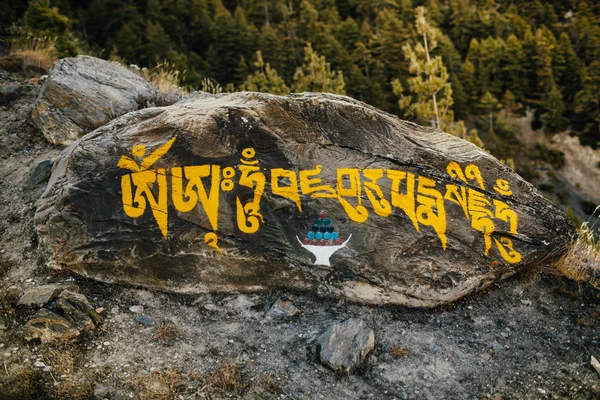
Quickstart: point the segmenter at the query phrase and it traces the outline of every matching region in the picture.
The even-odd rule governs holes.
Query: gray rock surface
[[[275,303],[272,306],[269,312],[272,316],[279,317],[290,317],[294,316],[301,311],[295,306],[293,302],[281,299],[277,299]]]
[[[129,284],[185,293],[256,291],[295,289],[375,304],[389,303],[417,307],[435,307],[482,289],[529,266],[560,256],[569,245],[574,228],[568,217],[516,173],[473,144],[439,131],[406,122],[346,96],[304,93],[285,97],[254,93],[210,94],[196,93],[168,107],[139,110],[120,117],[71,145],[61,156],[37,208],[35,222],[41,245],[49,252],[52,265],[103,281]],[[346,243],[334,247],[302,244],[322,210],[326,210],[330,222]],[[315,266],[315,255],[327,261]]]
[[[52,168],[53,162],[50,160],[44,160],[36,165],[32,170],[29,176],[28,185],[28,189],[35,189],[39,185],[43,183],[47,182],[51,175]]]
[[[74,285],[67,285],[51,284],[36,287],[26,290],[19,300],[18,305],[21,306],[42,306],[57,298],[63,291],[68,290],[77,292],[80,289]]]
[[[170,104],[177,100],[177,96],[163,94],[150,82],[119,64],[88,56],[80,56],[73,58],[65,58],[58,61],[50,71],[37,100],[32,117],[34,123],[41,131],[50,143],[67,145],[87,133],[105,124],[120,115],[142,108]]]
[[[17,97],[18,91],[21,86],[18,82],[9,82],[4,84],[0,85],[0,106],[10,106],[14,101]]]
[[[341,371],[350,374],[363,363],[368,354],[373,350],[375,342],[374,332],[365,322],[359,319],[350,319],[340,323],[335,323],[324,333],[318,339],[319,353],[319,357],[322,363],[336,371]]]

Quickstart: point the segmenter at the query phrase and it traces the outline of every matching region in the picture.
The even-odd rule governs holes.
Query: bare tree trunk
[[[269,25],[270,23],[269,13],[268,4],[268,0],[263,0],[264,9],[265,11],[266,25]]]
[[[435,126],[438,130],[440,128],[439,115],[436,97],[435,93],[432,94],[432,95],[434,107],[435,119]],[[429,53],[426,32],[423,33],[423,34],[425,50],[426,52],[427,61],[428,65],[431,62]]]

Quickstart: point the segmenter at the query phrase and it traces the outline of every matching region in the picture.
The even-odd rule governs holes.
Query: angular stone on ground
[[[342,371],[349,374],[362,364],[366,357],[374,348],[375,339],[373,330],[363,321],[359,319],[350,319],[340,323],[335,323],[324,333],[318,338],[319,354],[320,361],[325,365],[336,371]]]
[[[4,106],[8,107],[17,98],[18,91],[20,87],[20,84],[16,82],[11,82],[4,84],[0,85],[0,106]]]
[[[32,115],[34,124],[40,129],[48,141],[54,144],[68,145],[80,137],[121,115],[141,108],[171,104],[179,99],[177,95],[163,94],[150,82],[119,64],[88,56],[79,56],[74,58],[65,58],[58,61],[50,71],[38,98]]]
[[[49,306],[49,309],[54,312],[63,316],[67,320],[71,323],[71,325],[80,331],[92,331],[95,327],[94,323],[88,314],[81,311],[75,307],[68,301],[63,298],[59,298]]]
[[[277,317],[290,317],[294,316],[299,313],[300,310],[295,306],[293,302],[286,300],[281,299],[277,299],[275,303],[271,306],[270,313],[271,315]]]
[[[370,303],[426,307],[439,306],[486,287],[532,265],[560,256],[569,245],[574,228],[568,217],[516,173],[473,144],[431,128],[417,126],[342,95],[302,93],[283,97],[255,93],[211,94],[195,93],[168,107],[139,110],[120,117],[74,143],[59,159],[36,211],[35,222],[41,245],[49,251],[52,265],[98,280],[186,293],[292,290],[310,291],[329,296]],[[304,242],[323,209],[332,227],[344,240],[343,244]],[[313,253],[321,258],[320,266],[314,265]]]
[[[29,176],[28,187],[30,189],[35,189],[39,185],[43,183],[47,182],[51,175],[52,168],[53,162],[50,160],[44,160],[36,165],[31,172]]]
[[[23,329],[23,335],[26,340],[30,340],[38,338],[45,342],[50,342],[60,340],[67,340],[79,335],[82,332],[88,332],[93,330],[101,323],[101,318],[90,305],[86,297],[82,294],[67,290],[63,290],[55,301],[48,304],[47,308],[43,308],[36,313],[25,325]],[[79,290],[76,286],[72,288]]]
[[[59,296],[59,300],[66,300],[73,306],[82,313],[90,317],[91,319],[96,325],[100,323],[102,319],[96,311],[91,305],[85,295],[69,290],[64,290]]]
[[[46,343],[55,341],[72,339],[80,334],[80,331],[71,325],[71,323],[64,318],[46,309],[42,308],[26,323],[23,329],[23,337],[27,340],[40,339],[42,343]]]
[[[80,290],[77,285],[69,285],[51,284],[49,285],[38,286],[27,290],[20,298],[18,304],[20,306],[42,306],[57,298],[63,291],[68,290],[76,292]]]

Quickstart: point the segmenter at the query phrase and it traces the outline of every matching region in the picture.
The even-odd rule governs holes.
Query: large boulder
[[[80,56],[73,58],[64,58],[55,63],[48,76],[37,99],[32,117],[34,123],[42,132],[47,140],[54,144],[68,145],[78,138],[119,116],[138,109],[157,105],[168,105],[178,100],[178,96],[173,94],[163,94],[151,83],[142,77],[116,63],[88,56]]]
[[[574,229],[566,215],[508,167],[474,145],[446,133],[409,123],[348,97],[307,93],[283,97],[254,93],[212,95],[198,92],[168,107],[139,110],[123,116],[73,143],[62,155],[38,204],[35,220],[40,243],[49,250],[52,265],[100,280],[186,293],[214,291],[264,291],[283,288],[298,289],[370,303],[389,303],[420,307],[431,307],[447,303],[508,277],[522,269],[558,256],[567,248]]]

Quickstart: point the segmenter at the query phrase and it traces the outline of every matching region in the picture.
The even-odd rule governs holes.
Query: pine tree
[[[506,88],[514,95],[517,100],[523,100],[526,88],[527,81],[526,71],[525,54],[522,46],[518,38],[512,33],[507,39],[505,44],[503,65],[502,70],[502,80]]]
[[[44,36],[55,39],[56,45],[56,49],[59,57],[77,56],[77,41],[70,30],[72,23],[68,17],[60,13],[58,8],[50,6],[50,0],[32,0],[29,4],[23,18],[24,25],[38,36]]]
[[[298,67],[294,76],[294,83],[293,88],[294,92],[310,91],[311,92],[326,92],[340,94],[345,94],[345,83],[342,71],[331,71],[331,66],[326,60],[324,56],[319,56],[312,48],[309,42],[305,48],[305,55],[304,64],[300,67]]]
[[[437,46],[438,30],[429,24],[425,16],[426,10],[422,7],[417,7],[415,12],[416,18],[416,31],[420,39],[414,47],[407,43],[403,48],[405,56],[409,62],[409,72],[414,76],[408,79],[409,91],[415,95],[416,99],[404,95],[402,85],[398,79],[392,81],[393,92],[400,97],[399,103],[400,109],[415,117],[419,120],[430,124],[434,127],[469,140],[474,143],[482,145],[477,133],[472,130],[468,135],[463,121],[454,122],[454,114],[451,108],[453,104],[452,90],[447,71],[440,56],[432,57],[430,52],[434,51]]]
[[[559,66],[560,75],[557,78],[557,82],[563,94],[566,104],[572,104],[576,94],[581,90],[581,83],[583,71],[583,67],[581,62],[577,56],[567,33],[562,33],[560,37],[557,49],[563,64]]]
[[[554,84],[543,104],[545,112],[541,117],[544,129],[548,133],[556,133],[565,130],[568,126],[568,121],[565,117],[566,108],[562,99],[562,95],[557,85]]]
[[[536,53],[534,58],[537,76],[537,88],[539,91],[541,97],[550,92],[554,85],[554,76],[552,66],[552,53],[556,44],[556,42],[551,32],[546,28],[544,27],[537,30],[535,36]]]
[[[62,15],[56,7],[50,7],[50,0],[32,0],[29,5],[23,17],[23,21],[26,26],[44,35],[53,36],[64,34],[71,26],[71,22],[68,17]]]
[[[406,110],[420,120],[440,129],[442,120],[446,118],[452,104],[451,89],[448,81],[449,77],[446,68],[443,64],[441,56],[432,57],[431,53],[437,46],[438,29],[430,26],[425,16],[426,11],[424,7],[416,7],[416,31],[421,39],[414,47],[409,44],[403,46],[405,57],[409,62],[409,72],[414,76],[408,79],[410,90],[416,97],[415,101],[409,96],[404,96],[402,87],[398,79],[392,82],[395,93],[400,96],[399,106],[401,110]]]
[[[256,60],[253,64],[256,70],[247,77],[240,87],[240,90],[249,91],[265,92],[280,95],[286,95],[290,93],[290,89],[286,85],[283,79],[278,74],[276,70],[272,69],[269,63],[265,63],[259,50],[255,55]]]
[[[502,106],[494,95],[488,91],[486,91],[480,100],[478,106],[481,110],[489,115],[489,128],[491,132],[494,132],[494,116],[495,112],[499,110]]]
[[[143,57],[141,57],[146,65],[155,65],[167,58],[167,55],[172,48],[172,43],[169,37],[163,28],[159,23],[155,23],[148,21],[146,28],[146,35],[147,43],[145,52]]]
[[[580,137],[581,144],[589,145],[597,149],[600,145],[600,61],[594,61],[589,66],[584,73],[583,88],[577,95],[575,99],[575,110],[584,122],[583,131]]]
[[[475,68],[472,62],[467,59],[461,66],[460,77],[460,81],[462,82],[468,102],[475,105],[479,98],[478,89],[476,82],[475,73]]]

